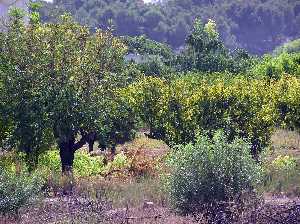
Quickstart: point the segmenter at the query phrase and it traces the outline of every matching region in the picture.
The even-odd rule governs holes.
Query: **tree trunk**
[[[67,142],[63,142],[59,144],[60,152],[61,163],[62,173],[62,178],[63,184],[62,188],[63,192],[64,195],[68,195],[72,193],[73,189],[73,170],[74,156],[75,152],[73,149],[74,141],[69,141]]]
[[[60,151],[60,155],[62,168],[62,172],[63,174],[72,173],[72,169],[74,160],[74,156],[75,152],[73,149],[73,144],[71,144],[68,142],[64,142],[60,144],[59,145]]]
[[[76,142],[75,141],[75,137],[71,135],[68,139],[63,138],[59,139],[58,140],[58,144],[60,151],[60,155],[62,171],[62,176],[64,183],[64,187],[63,193],[65,194],[69,194],[72,192],[73,186],[73,167],[75,152],[86,144],[89,139],[90,135],[91,134],[87,134],[87,135],[82,136],[80,140]]]

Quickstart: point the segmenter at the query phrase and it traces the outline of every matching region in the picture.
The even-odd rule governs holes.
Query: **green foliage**
[[[128,47],[128,53],[132,53],[140,55],[154,55],[159,56],[166,60],[170,60],[173,56],[173,54],[172,50],[169,46],[149,39],[144,36],[139,36],[135,37],[125,36],[127,37],[123,37],[124,42]]]
[[[252,190],[261,178],[262,170],[260,166],[250,155],[251,145],[240,138],[230,142],[226,139],[227,136],[222,132],[216,132],[211,140],[208,136],[198,136],[194,144],[180,145],[173,149],[167,159],[167,163],[170,174],[165,177],[167,191],[169,195],[171,203],[178,211],[185,213],[193,213],[206,204],[208,205],[222,201],[229,201],[247,191]]]
[[[179,66],[182,66],[182,70],[191,70],[195,69],[199,71],[207,72],[211,72],[224,71],[228,66],[228,54],[227,50],[223,44],[219,39],[219,34],[216,28],[215,22],[211,20],[205,25],[198,19],[196,19],[194,25],[192,33],[188,36],[187,41],[187,49],[179,58]]]
[[[44,170],[45,170],[45,173],[55,172],[60,173],[61,169],[61,167],[59,155],[59,151],[55,150],[51,150],[49,151],[42,153],[44,154],[39,155],[38,163],[39,169]]]
[[[281,93],[278,99],[278,108],[280,112],[281,116],[282,124],[283,127],[293,129],[299,132],[300,128],[300,110],[299,105],[300,99],[299,95],[300,89],[300,82],[299,78],[287,76],[286,78],[281,79],[279,84],[280,88],[279,90]]]
[[[38,173],[30,174],[23,170],[18,173],[5,170],[0,165],[0,213],[4,214],[8,213],[17,214],[19,209],[23,207],[32,202],[37,196],[40,191],[42,186],[42,182],[40,177]]]
[[[128,158],[122,153],[117,154],[114,158],[114,159],[111,164],[112,168],[117,169],[121,169],[125,167],[128,167]]]
[[[271,165],[274,169],[280,171],[289,172],[294,171],[297,165],[295,158],[294,158],[290,156],[282,156],[280,155],[272,161]]]
[[[25,153],[12,151],[13,152],[6,153],[0,156],[0,167],[4,170],[11,173],[15,173],[19,171],[21,169],[25,170],[27,169],[26,162],[26,155],[24,154]]]
[[[74,172],[75,176],[82,177],[87,176],[91,176],[95,175],[100,174],[104,166],[102,157],[92,157],[86,152],[82,151],[75,153],[74,166]]]
[[[125,98],[126,98],[136,114],[139,116],[142,121],[149,125],[150,129],[150,134],[155,137],[162,138],[160,128],[162,128],[163,123],[160,122],[157,116],[159,111],[162,107],[164,102],[160,102],[161,97],[167,89],[164,81],[158,78],[150,78],[150,77],[141,80],[134,84],[123,90],[123,94]]]
[[[147,76],[155,76],[169,78],[173,70],[172,66],[175,56],[171,48],[164,44],[148,39],[144,36],[137,37],[123,37],[125,43],[128,47],[128,53],[130,54],[127,56],[132,58],[130,59],[137,63],[137,67],[141,72]]]
[[[117,89],[124,87],[131,79],[124,70],[124,56],[127,50],[126,46],[109,32],[98,30],[92,34],[89,28],[76,23],[69,15],[62,15],[58,24],[42,24],[34,13],[30,13],[35,18],[30,20],[28,26],[24,23],[17,10],[10,18],[7,32],[0,33],[1,64],[6,65],[1,67],[1,83],[3,87],[1,91],[1,101],[4,105],[7,120],[12,121],[12,131],[9,145],[27,153],[27,158],[33,165],[37,163],[38,155],[57,143],[62,153],[62,165],[72,167],[74,152],[88,142],[92,144],[96,140],[100,141],[103,146],[116,144],[121,135],[123,141],[132,137],[132,130],[135,123],[130,109],[125,101],[121,99]],[[77,136],[81,136],[80,140],[76,141]]]
[[[192,75],[177,79],[169,83],[161,79],[155,78],[147,78],[136,83],[130,86],[124,91],[128,98],[129,102],[142,119],[150,128],[150,134],[154,137],[159,138],[170,144],[179,144],[193,142],[197,131],[213,133],[219,129],[225,130],[228,134],[230,139],[234,139],[235,135],[244,138],[248,138],[252,144],[252,153],[255,155],[269,143],[272,132],[280,116],[277,106],[280,93],[280,85],[284,85],[284,80],[280,84],[272,83],[270,84],[268,80],[249,79],[242,77],[231,78],[219,76],[216,73],[216,78],[207,79],[198,77],[198,75]]]
[[[279,79],[281,76],[286,74],[298,76],[300,75],[300,54],[298,53],[288,54],[290,53],[283,53],[281,54],[273,57],[270,55],[265,55],[260,63],[258,63],[251,71],[250,69],[250,74],[256,76],[263,76],[268,77],[272,79]]]
[[[274,51],[275,54],[278,55],[284,53],[300,53],[300,39],[297,39],[286,43],[281,46],[277,47]]]
[[[297,167],[297,163],[294,157],[286,155],[286,156],[279,155],[279,156],[272,160],[267,160],[263,163],[265,171],[264,186],[264,188],[268,191],[272,191],[278,193],[289,191],[293,191],[294,189],[291,190],[291,187],[293,187],[298,184],[297,183],[299,179],[299,174],[298,176],[299,171]]]
[[[160,57],[156,56],[143,56],[143,62],[138,64],[137,66],[142,73],[147,76],[161,77],[163,78],[170,79],[174,76],[172,74],[176,70],[169,65],[172,62],[164,62]]]
[[[299,37],[299,2],[295,0],[264,0],[242,1],[222,0],[224,1],[206,0],[201,1],[189,0],[165,0],[160,3],[154,4],[145,4],[140,0],[103,0],[99,1],[91,0],[76,0],[70,1],[54,0],[53,3],[47,3],[41,10],[43,19],[48,22],[56,20],[56,16],[65,11],[71,12],[76,20],[93,28],[96,27],[105,28],[110,26],[111,20],[115,27],[115,33],[122,36],[127,35],[132,36],[145,35],[154,40],[170,44],[174,49],[184,45],[185,40],[193,26],[193,20],[198,17],[207,22],[209,18],[214,18],[220,29],[220,36],[230,48],[242,47],[252,53],[261,54],[272,51],[275,47],[283,43],[288,39],[293,39]]]
[[[75,177],[87,177],[101,174],[104,168],[103,159],[103,157],[98,156],[92,157],[85,151],[79,151],[75,153],[74,164],[74,173]],[[42,171],[46,176],[50,173],[61,173],[61,164],[59,155],[59,151],[55,150],[51,150],[46,152],[39,157],[38,169]]]
[[[186,49],[181,54],[177,56],[176,61],[176,66],[177,70],[182,71],[189,71],[193,70],[210,73],[213,72],[222,72],[226,71],[231,72],[237,74],[244,72],[251,68],[254,63],[254,58],[252,57],[244,50],[237,49],[237,50],[231,53],[225,46],[223,42],[219,39],[219,35],[216,24],[213,20],[209,20],[206,24],[202,24],[201,20],[196,19],[194,23],[194,27],[192,33],[188,37],[186,43]]]

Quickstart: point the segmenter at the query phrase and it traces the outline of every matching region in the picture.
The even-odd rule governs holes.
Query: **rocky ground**
[[[171,224],[176,223],[180,224],[199,223],[207,223],[201,216],[193,217],[180,216],[172,212],[166,207],[147,201],[136,207],[128,207],[114,208],[109,202],[78,197],[74,196],[68,196],[52,198],[47,198],[39,203],[28,208],[24,208],[20,213],[19,218],[0,218],[0,224],[11,224],[15,223],[26,224],[50,224],[71,223],[105,223],[110,224],[135,223],[140,224],[145,223],[156,223]],[[242,217],[235,221],[235,223],[254,224],[270,224],[274,223],[289,224],[295,224],[300,223],[300,198],[289,199],[285,197],[267,197],[265,202],[252,209],[241,214]],[[225,221],[220,215],[220,221],[217,223],[234,223]]]

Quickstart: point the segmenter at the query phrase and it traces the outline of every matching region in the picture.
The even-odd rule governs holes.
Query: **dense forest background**
[[[185,39],[190,31],[195,18],[200,18],[205,22],[209,19],[215,20],[218,26],[222,39],[227,47],[232,49],[239,48],[243,48],[251,53],[260,55],[271,51],[277,46],[289,41],[300,37],[300,0],[253,0],[249,1],[245,0],[163,0],[155,4],[146,4],[141,0],[54,0],[53,3],[45,3],[43,8],[41,9],[42,17],[45,22],[54,21],[57,15],[65,11],[69,12],[82,24],[104,29],[113,26],[117,35],[127,35],[131,36],[144,35],[151,39],[171,45],[175,50],[184,45]]]

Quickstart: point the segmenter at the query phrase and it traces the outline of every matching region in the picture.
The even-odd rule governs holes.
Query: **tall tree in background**
[[[299,38],[300,34],[300,2],[295,0],[261,0],[243,1],[221,0],[168,0],[153,4],[144,4],[142,0],[101,0],[97,1],[93,0],[77,0],[71,1],[54,0],[53,4],[47,3],[41,11],[44,21],[55,21],[56,16],[65,11],[71,12],[75,19],[82,24],[89,25],[92,29],[96,27],[104,29],[109,25],[110,19],[115,26],[115,33],[118,35],[128,35],[132,36],[141,35],[145,35],[151,39],[162,42],[166,42],[174,48],[178,48],[184,45],[185,40],[193,26],[193,22],[195,18],[201,18],[201,20],[206,22],[209,18],[213,18],[218,25],[220,33],[220,37],[229,49],[243,48],[252,53],[261,54],[272,51],[277,46],[291,39]]]
[[[228,61],[229,55],[227,50],[221,40],[220,41],[215,22],[213,20],[209,20],[207,24],[203,25],[200,19],[196,19],[194,25],[193,31],[188,37],[186,43],[186,50],[179,58],[179,65],[181,65],[183,70],[192,70],[194,69],[200,71],[209,72],[224,71],[228,66]]]

